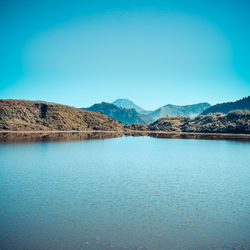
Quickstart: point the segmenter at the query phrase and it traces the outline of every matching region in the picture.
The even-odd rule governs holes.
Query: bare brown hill
[[[121,131],[123,128],[122,124],[115,120],[103,114],[82,110],[64,105],[54,104],[36,101],[18,100],[10,100],[0,99],[0,130],[28,131],[31,130],[68,130],[87,131],[92,130],[115,131]]]

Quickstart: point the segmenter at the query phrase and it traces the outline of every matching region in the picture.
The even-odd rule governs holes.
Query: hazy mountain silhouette
[[[182,106],[169,104],[159,108],[154,111],[150,112],[148,115],[154,120],[165,117],[185,116],[197,116],[203,112],[206,109],[211,106],[209,103],[197,103],[199,104],[187,105]]]
[[[136,109],[136,111],[149,117],[153,120],[156,120],[163,117],[172,116],[196,116],[203,112],[206,109],[211,106],[209,103],[201,103],[197,104],[180,106],[181,105],[173,105],[169,104],[159,108],[153,111],[148,111],[144,109],[137,105],[133,102],[128,99],[118,99],[112,103],[116,105],[123,108],[132,108]]]
[[[148,111],[147,111],[142,108],[131,101],[132,100],[126,99],[119,99],[115,100],[112,104],[114,104],[119,107],[129,109],[133,108],[138,112],[143,114],[144,113],[150,112]]]

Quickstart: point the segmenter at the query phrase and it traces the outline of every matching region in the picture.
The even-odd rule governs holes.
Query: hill
[[[153,121],[148,117],[144,115],[137,112],[134,108],[130,109],[122,108],[110,103],[102,102],[103,103],[95,104],[88,108],[84,108],[84,110],[86,110],[103,113],[104,114],[112,118],[122,122],[124,124],[130,124],[135,123],[144,124],[148,124]]]
[[[250,96],[243,98],[234,102],[228,102],[214,105],[206,109],[202,112],[202,115],[205,115],[211,113],[216,113],[218,112],[226,114],[233,110],[250,110]]]
[[[250,111],[231,111],[227,114],[218,113],[214,114],[202,115],[195,117],[167,117],[159,119],[149,125],[142,124],[146,120],[140,120],[143,116],[134,109],[126,109],[120,108],[112,104],[106,103],[97,104],[92,106],[91,110],[99,110],[108,111],[119,120],[123,119],[124,123],[130,123],[135,119],[137,124],[127,125],[123,127],[121,123],[101,113],[83,110],[63,105],[32,101],[20,100],[6,100],[0,99],[0,130],[26,131],[43,130],[59,130],[63,131],[67,130],[86,131],[94,130],[113,131],[124,131],[122,129],[136,131],[158,131],[181,132],[217,133],[243,133],[250,134]]]
[[[0,99],[0,130],[22,130],[26,131],[33,130],[82,130],[86,131],[91,130],[106,130],[104,131],[113,130],[117,131],[123,129],[122,124],[115,120],[105,115],[89,111],[80,110],[76,108],[63,105],[55,104],[51,104],[42,102],[22,100],[6,100]]]
[[[201,115],[194,118],[186,117],[167,117],[159,119],[148,126],[144,125],[138,125],[134,124],[125,126],[125,130],[155,131],[178,132],[187,132],[210,133],[241,133],[250,134],[250,111],[230,111],[228,115],[220,113],[205,115]]]
[[[186,117],[172,117],[162,118],[151,124],[150,123],[149,129],[152,130],[175,131],[184,132],[189,132],[212,133],[250,133],[250,112],[246,111],[247,112],[239,111],[232,111],[226,115],[221,113],[205,115],[201,115],[194,118]]]
[[[181,106],[177,105],[173,105],[169,104],[162,107],[156,110],[149,113],[148,115],[154,120],[165,117],[184,116],[196,116],[198,115],[206,109],[211,106],[209,103],[198,103],[200,104],[187,105]]]

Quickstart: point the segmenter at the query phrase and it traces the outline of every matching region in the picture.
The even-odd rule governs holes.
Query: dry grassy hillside
[[[107,116],[102,114],[89,111],[82,110],[64,105],[52,104],[34,101],[18,100],[6,100],[0,99],[0,130],[22,130],[26,131],[33,130],[99,130],[106,130],[119,131],[123,129],[122,124],[115,120]]]
[[[201,115],[195,118],[185,117],[177,116],[179,117],[167,117],[159,119],[153,123],[149,125],[143,125],[143,127],[137,124],[127,125],[124,128],[127,130],[153,131],[179,132],[188,132],[211,133],[241,133],[250,134],[250,111],[232,111],[226,115],[221,113],[205,115]]]
[[[202,115],[195,118],[181,117],[175,117],[163,118],[151,124],[149,127],[150,130],[176,131],[183,132],[193,132],[216,133],[250,133],[250,111],[233,111],[226,115],[221,113],[206,115]]]

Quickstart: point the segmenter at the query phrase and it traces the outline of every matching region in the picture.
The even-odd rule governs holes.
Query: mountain
[[[243,98],[234,102],[228,102],[214,105],[206,109],[202,112],[202,115],[205,115],[211,113],[217,113],[217,112],[226,114],[233,110],[250,110],[250,96]]]
[[[22,100],[6,100],[0,99],[0,130],[27,131],[41,130],[46,131],[52,130],[73,131],[71,130],[82,131],[98,130],[107,131],[123,131],[123,127],[121,123],[103,114],[86,110],[82,110],[64,105],[54,104],[50,104],[41,102]],[[231,111],[227,114],[218,113],[214,114],[202,115],[195,117],[167,117],[159,119],[149,125],[142,125],[145,123],[144,116],[140,114],[134,109],[124,109],[108,103],[95,104],[90,108],[93,110],[102,110],[106,112],[108,110],[110,115],[114,116],[119,120],[124,119],[124,123],[130,123],[135,120],[137,124],[128,125],[124,126],[125,130],[161,131],[188,132],[213,133],[250,133],[250,111],[246,110]]]
[[[110,103],[102,102],[103,103],[95,104],[88,108],[84,108],[84,110],[86,110],[103,113],[104,114],[112,118],[122,122],[124,124],[130,124],[135,123],[144,124],[148,124],[153,121],[148,117],[144,115],[137,112],[134,108],[130,109],[122,108]]]
[[[150,112],[143,109],[137,105],[133,103],[133,102],[128,99],[118,99],[116,100],[111,104],[113,104],[119,107],[129,109],[134,109],[139,113],[146,114],[144,113]]]
[[[198,103],[200,104],[186,105],[182,106],[174,105],[169,104],[162,107],[156,110],[149,113],[148,116],[149,116],[154,120],[156,120],[160,118],[164,117],[187,116],[196,116],[198,115],[206,109],[211,106],[209,103]]]
[[[64,105],[46,103],[42,102],[22,100],[8,100],[0,99],[0,130],[11,130],[15,131],[20,130],[26,131],[35,130],[76,130],[87,131],[91,130],[118,131],[124,130],[122,124],[115,120],[105,115],[89,111],[82,110]]]
[[[203,111],[211,106],[209,103],[202,103],[190,105],[181,106],[168,104],[153,111],[149,111],[145,110],[134,103],[128,99],[118,99],[112,103],[116,105],[116,106],[129,109],[130,108],[134,108],[137,112],[145,115],[149,117],[154,121],[160,118],[170,116],[196,116],[203,112]]]

